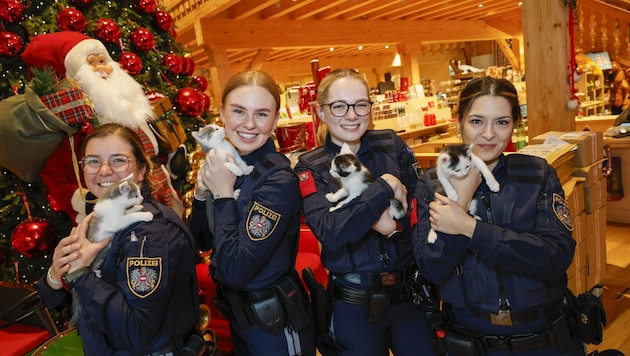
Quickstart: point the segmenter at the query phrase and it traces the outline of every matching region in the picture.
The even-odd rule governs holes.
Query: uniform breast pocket
[[[119,274],[119,286],[129,295],[141,299],[154,298],[158,297],[167,292],[167,288],[169,281],[169,257],[166,245],[160,242],[143,239],[136,241],[132,238],[124,247],[121,253],[118,272]]]

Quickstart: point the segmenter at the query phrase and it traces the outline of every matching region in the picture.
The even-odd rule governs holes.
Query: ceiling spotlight
[[[388,49],[389,47],[389,45],[385,45],[385,48]]]
[[[333,52],[335,48],[334,47],[330,47],[329,50],[331,52]]]
[[[363,46],[358,46],[358,50],[362,50],[363,48]]]

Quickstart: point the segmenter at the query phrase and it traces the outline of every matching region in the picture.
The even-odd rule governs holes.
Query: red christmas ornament
[[[171,16],[168,12],[160,10],[158,10],[155,14],[155,21],[156,25],[164,31],[170,31],[173,25],[173,20]]]
[[[181,73],[183,64],[183,57],[177,55],[172,53],[169,53],[163,56],[163,64],[168,67],[168,71],[169,71],[174,74],[178,74]]]
[[[191,82],[191,86],[198,89],[201,92],[205,92],[208,86],[208,81],[205,77],[196,75],[192,77]]]
[[[116,22],[110,19],[100,19],[97,21],[98,25],[95,29],[95,33],[97,37],[106,42],[113,43],[117,43],[121,36],[122,35],[118,25]]]
[[[20,223],[13,231],[11,240],[13,249],[29,258],[31,258],[49,252],[49,251],[58,235],[56,228],[43,218],[32,218],[26,197],[24,193],[20,193],[27,212],[28,219]]]
[[[58,25],[61,30],[65,31],[69,31],[84,32],[87,27],[87,20],[82,12],[74,8],[66,7],[60,11],[57,15],[56,20]]]
[[[0,19],[6,22],[12,23],[23,19],[25,13],[25,9],[23,4],[21,0],[4,0],[0,2]]]
[[[132,52],[122,52],[118,62],[120,63],[121,67],[131,75],[136,75],[140,73],[142,69],[143,65],[142,61],[139,56]]]
[[[211,101],[210,97],[206,94],[202,92],[200,94],[202,98],[202,111],[205,112],[209,110],[211,105]]]
[[[131,39],[132,43],[136,48],[140,50],[147,51],[155,47],[155,40],[153,35],[149,29],[141,27],[132,31],[131,35]]]
[[[194,61],[190,58],[184,58],[185,64],[181,74],[183,74],[189,76],[193,74],[195,70],[195,65]]]
[[[22,38],[18,35],[14,33],[8,31],[0,32],[0,56],[12,58],[16,57],[23,51],[24,45]]]
[[[93,2],[93,0],[72,0],[72,2],[75,6],[80,7],[86,7],[92,4]]]
[[[188,87],[180,89],[174,96],[174,100],[176,104],[176,110],[181,114],[191,116],[195,116],[199,115],[202,111],[203,107],[203,99],[200,92],[193,88]]]
[[[147,13],[145,14],[150,14],[154,13],[157,9],[158,5],[156,0],[136,0],[135,5],[136,8],[142,12]]]

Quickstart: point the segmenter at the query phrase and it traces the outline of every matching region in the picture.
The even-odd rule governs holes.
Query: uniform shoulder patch
[[[273,233],[279,222],[282,215],[270,209],[255,201],[248,214],[247,223],[247,230],[249,238],[253,241],[260,241],[269,237]]]
[[[299,181],[300,188],[301,194],[303,198],[308,196],[316,192],[317,188],[311,171],[304,171],[297,173]]]
[[[569,231],[573,231],[573,228],[570,215],[570,211],[566,200],[562,198],[559,194],[555,193],[553,195],[553,210],[556,216],[563,224]]]
[[[163,268],[162,267],[162,257],[151,258],[141,257],[131,257],[127,259],[126,267],[127,281],[129,289],[133,294],[140,298],[145,298],[152,294],[158,287],[161,281]]]

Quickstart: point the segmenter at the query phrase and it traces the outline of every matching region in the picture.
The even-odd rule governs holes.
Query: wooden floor
[[[604,288],[602,298],[608,319],[608,323],[604,331],[603,342],[599,345],[588,345],[589,352],[594,350],[603,351],[609,349],[616,349],[630,356],[630,225],[610,223],[607,226],[606,239],[607,247],[607,267],[605,276],[602,281]]]

